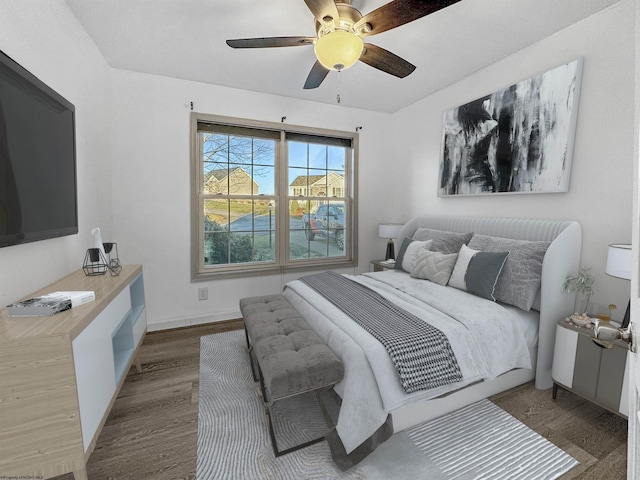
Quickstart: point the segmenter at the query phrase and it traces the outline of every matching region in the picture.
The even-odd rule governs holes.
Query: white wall
[[[279,293],[289,276],[258,276],[192,283],[190,268],[190,135],[189,130],[190,102],[194,102],[194,111],[212,114],[276,122],[286,115],[286,123],[350,131],[361,125],[359,170],[360,182],[360,268],[368,270],[371,250],[373,246],[383,254],[384,240],[377,238],[377,222],[393,212],[375,188],[385,186],[384,175],[390,142],[383,141],[389,121],[389,115],[313,103],[198,83],[126,71],[116,70],[112,74],[113,171],[114,239],[118,244],[120,258],[126,263],[140,263],[144,265],[149,329],[181,326],[215,320],[239,317],[238,299],[248,296]],[[209,300],[198,301],[197,288],[209,286]]]
[[[547,218],[576,220],[581,224],[583,232],[582,265],[593,267],[598,292],[592,299],[595,303],[619,305],[616,317],[621,317],[629,299],[629,282],[604,275],[608,243],[631,243],[631,228],[634,119],[634,0],[625,0],[615,6],[568,28],[491,66],[395,114],[396,142],[404,147],[401,157],[406,159],[404,169],[411,175],[403,175],[397,187],[408,193],[402,213],[392,220],[404,221],[417,214],[465,214],[489,216]],[[572,60],[580,56],[585,57],[569,193],[553,194],[503,195],[487,197],[437,197],[438,174],[442,129],[442,112]]]
[[[393,115],[330,106],[184,81],[110,69],[62,0],[3,0],[0,4],[0,48],[76,105],[80,225],[80,235],[0,249],[0,301],[6,304],[80,267],[85,251],[91,244],[90,229],[100,225],[104,241],[117,241],[123,262],[144,264],[150,329],[236,317],[239,297],[279,291],[288,277],[254,277],[198,283],[190,282],[189,167],[189,102],[194,101],[196,111],[277,122],[285,115],[287,123],[353,131],[360,125],[359,202],[359,271],[369,269],[369,260],[381,257],[386,242],[376,236],[378,222],[403,221],[422,213],[449,213],[578,219],[584,229],[583,262],[593,267],[598,277],[596,302],[626,305],[629,283],[603,275],[607,243],[631,241],[631,178],[633,154],[633,0],[625,0],[612,8],[567,29]],[[580,106],[570,192],[564,194],[439,199],[436,194],[443,111],[578,57],[585,58]],[[197,287],[209,285],[209,301],[197,301]]]
[[[109,126],[106,108],[108,101],[106,95],[108,65],[62,0],[1,0],[0,5],[0,49],[76,106],[76,141],[79,194],[78,198],[80,234],[16,246],[0,248],[0,305],[5,305],[22,297],[81,267],[86,249],[92,246],[90,231],[94,225],[100,225],[109,237],[112,225],[111,170],[111,157],[108,152]]]

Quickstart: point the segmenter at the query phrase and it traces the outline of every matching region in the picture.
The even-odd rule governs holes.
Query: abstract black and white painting
[[[580,87],[583,59],[579,58],[571,62],[525,80],[468,103],[444,112],[442,152],[439,177],[439,196],[476,195],[503,193],[543,193],[568,191]]]

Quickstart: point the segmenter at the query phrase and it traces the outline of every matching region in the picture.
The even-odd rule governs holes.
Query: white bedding
[[[345,377],[336,389],[343,399],[336,429],[348,454],[375,432],[384,422],[388,414],[412,401],[432,398],[484,379],[490,379],[515,368],[531,368],[527,339],[519,322],[509,310],[498,304],[450,287],[444,287],[425,280],[418,280],[401,271],[386,271],[347,277],[371,288],[419,318],[424,319],[447,335],[465,380],[455,384],[409,394],[404,393],[392,362],[383,346],[372,336],[311,288],[301,281],[288,282],[284,294],[294,306],[345,364]]]

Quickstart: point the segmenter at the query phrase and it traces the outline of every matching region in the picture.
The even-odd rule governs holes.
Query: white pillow
[[[434,241],[432,240],[427,240],[425,241],[412,241],[407,247],[404,253],[402,261],[402,269],[410,274],[413,269],[419,252],[422,248],[429,249]]]
[[[456,264],[450,277],[448,285],[465,291],[467,290],[465,278],[469,262],[474,255],[480,251],[472,249],[464,245],[462,245],[457,258]]]
[[[458,256],[458,253],[450,254],[445,254],[441,252],[433,252],[422,247],[417,257],[414,268],[411,273],[411,277],[428,280],[443,286],[447,285]]]

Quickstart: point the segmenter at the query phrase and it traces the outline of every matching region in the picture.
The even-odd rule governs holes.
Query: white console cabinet
[[[146,317],[142,266],[126,265],[119,276],[104,275],[88,277],[80,270],[27,297],[28,298],[55,291],[92,290],[96,296],[95,301],[49,317],[9,317],[5,308],[0,310],[0,430],[0,475],[21,478],[46,478],[70,472],[79,480],[87,480],[86,463],[133,360],[140,370],[136,355],[146,331]]]

